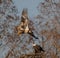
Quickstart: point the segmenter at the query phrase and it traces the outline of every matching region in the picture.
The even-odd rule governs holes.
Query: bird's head
[[[27,17],[28,17],[28,9],[27,8],[23,8],[22,15],[22,16]]]

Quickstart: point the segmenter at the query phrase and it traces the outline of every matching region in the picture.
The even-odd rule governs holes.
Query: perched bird
[[[29,28],[28,27],[28,20],[27,9],[24,8],[22,12],[21,21],[19,25],[18,27],[17,25],[17,29],[18,35],[20,35],[28,32]]]
[[[28,13],[26,8],[24,8],[22,12],[21,20],[20,24],[17,28],[18,31],[18,35],[24,34],[28,34],[37,39],[39,38],[35,36],[33,32],[30,28],[29,26],[29,22]]]
[[[36,44],[32,44],[34,49],[34,52],[37,53],[45,52],[41,46]]]

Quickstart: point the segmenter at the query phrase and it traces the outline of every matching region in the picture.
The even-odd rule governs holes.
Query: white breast
[[[28,33],[29,29],[28,24],[25,29],[25,33]]]

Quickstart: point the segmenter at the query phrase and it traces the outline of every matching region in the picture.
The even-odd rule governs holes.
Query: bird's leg
[[[39,38],[35,36],[32,31],[30,31],[27,33],[36,39],[37,39]]]

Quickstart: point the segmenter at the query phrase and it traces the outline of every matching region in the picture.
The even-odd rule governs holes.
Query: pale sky
[[[20,16],[23,9],[24,8],[28,8],[28,13],[29,17],[33,17],[37,15],[38,13],[37,7],[40,1],[41,2],[44,0],[13,0],[15,5],[16,5],[17,8],[19,12],[19,14]]]

